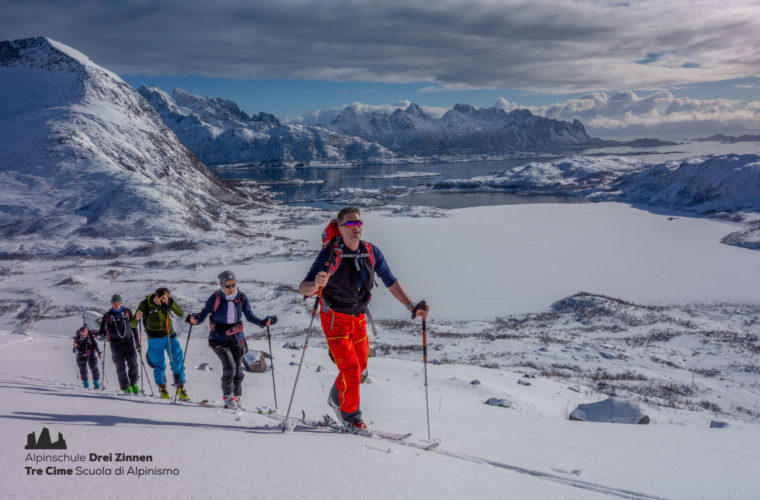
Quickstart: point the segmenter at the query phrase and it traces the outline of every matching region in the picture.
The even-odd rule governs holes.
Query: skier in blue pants
[[[159,388],[160,397],[166,399],[171,398],[167,390],[165,373],[166,365],[164,352],[168,353],[171,368],[177,390],[178,397],[183,400],[190,400],[185,388],[185,374],[182,348],[173,327],[171,316],[172,312],[181,318],[185,313],[172,297],[167,288],[160,288],[155,292],[147,296],[138,306],[134,317],[131,322],[132,327],[136,327],[139,321],[144,318],[146,331],[148,338],[147,362],[154,370],[154,379]]]

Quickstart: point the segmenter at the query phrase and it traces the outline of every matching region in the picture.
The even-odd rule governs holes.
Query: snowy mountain
[[[392,153],[379,145],[354,137],[347,137],[324,128],[306,125],[283,125],[272,115],[263,113],[250,117],[233,102],[219,98],[204,98],[176,88],[171,95],[154,86],[148,87],[142,86],[138,90],[156,110],[181,141],[202,160],[209,165],[243,163],[300,163],[329,162],[339,163],[387,161],[393,157]]]
[[[102,244],[86,251],[103,253],[118,252],[146,243],[145,238],[183,238],[192,233],[212,230],[225,222],[245,225],[238,208],[267,204],[267,194],[256,193],[257,199],[219,179],[178,141],[151,106],[133,89],[114,74],[96,65],[84,55],[65,45],[45,37],[0,42],[0,181],[2,197],[0,235],[18,242],[12,253],[78,252],[80,248],[76,240],[83,237],[102,238]]]
[[[539,117],[524,109],[507,112],[499,108],[477,108],[464,104],[457,104],[440,118],[434,118],[427,114],[417,105],[412,103],[405,110],[397,109],[392,113],[360,112],[349,106],[324,126],[341,134],[360,137],[380,144],[398,153],[425,155],[445,153],[467,153],[474,154],[522,151],[558,151],[580,146],[590,146],[596,144],[596,140],[589,137],[580,121],[576,120],[572,123]]]
[[[710,156],[681,162],[668,162],[622,176],[615,184],[625,199],[647,205],[672,208],[705,214],[713,212],[729,211],[734,212],[745,210],[760,212],[760,156],[747,154],[743,155]]]
[[[523,194],[568,194],[587,197],[593,200],[629,201],[653,207],[666,208],[706,215],[716,212],[760,211],[760,155],[712,155],[662,163],[627,157],[610,156],[606,157],[576,156],[550,162],[534,162],[492,175],[441,181],[430,187],[436,190],[505,191]]]

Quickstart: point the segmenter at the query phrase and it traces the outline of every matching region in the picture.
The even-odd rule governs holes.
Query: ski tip
[[[203,399],[205,400],[200,401],[198,404],[202,406],[205,405],[207,405],[209,401],[208,399]]]

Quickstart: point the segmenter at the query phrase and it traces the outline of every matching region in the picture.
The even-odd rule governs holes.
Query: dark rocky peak
[[[453,110],[462,114],[469,114],[477,112],[475,107],[471,105],[458,103],[453,108]]]
[[[0,67],[26,67],[34,69],[45,69],[73,73],[84,71],[84,61],[88,61],[86,57],[71,49],[67,51],[62,50],[63,46],[45,37],[36,37],[24,39],[0,42]]]
[[[411,103],[404,112],[408,115],[427,121],[432,119],[430,115],[429,115],[418,105],[414,103]]]

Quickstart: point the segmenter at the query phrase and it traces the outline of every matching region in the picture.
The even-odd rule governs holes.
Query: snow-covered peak
[[[182,238],[199,228],[212,232],[222,221],[238,217],[232,207],[254,202],[249,195],[233,188],[212,174],[195,156],[182,146],[151,106],[133,89],[112,73],[96,65],[74,50],[44,38],[0,42],[0,134],[7,146],[0,149],[0,194],[2,198],[0,235],[18,242],[18,251],[28,253],[76,252],[81,237],[103,238],[99,252],[120,252],[142,244],[145,237]],[[134,228],[132,236],[126,239],[127,228]]]
[[[274,115],[263,112],[250,116],[240,109],[236,103],[220,98],[206,98],[176,88],[170,95],[155,87],[142,87],[138,90],[161,116],[164,122],[179,137],[183,144],[207,164],[272,163],[308,163],[313,161],[342,163],[368,161],[392,157],[391,153],[377,145],[356,137],[345,137],[333,131],[320,127],[305,125],[282,125]]]
[[[91,72],[105,74],[116,81],[123,81],[117,75],[99,66],[84,54],[58,41],[45,37],[40,36],[31,38],[0,42],[0,67],[20,67],[40,69],[76,74],[84,72]]]
[[[592,144],[594,140],[587,135],[582,124],[578,121],[571,123],[539,117],[524,109],[515,109],[508,112],[501,106],[479,108],[463,103],[457,104],[440,118],[433,118],[422,110],[421,106],[411,103],[405,110],[397,109],[390,114],[379,112],[362,112],[351,106],[344,108],[326,127],[345,135],[352,135],[381,144],[396,152],[427,155],[446,153],[484,153],[518,151],[551,151]]]

